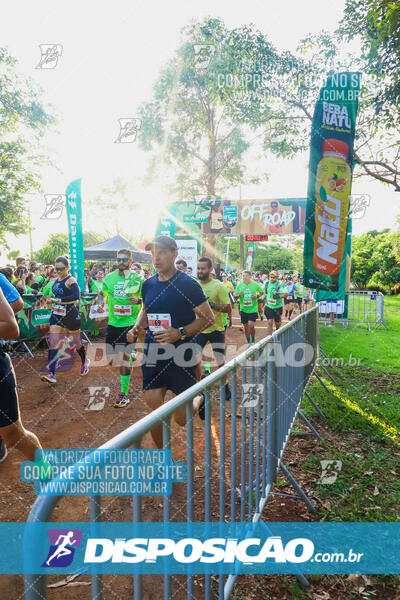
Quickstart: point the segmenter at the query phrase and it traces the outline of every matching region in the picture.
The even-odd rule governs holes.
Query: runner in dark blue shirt
[[[152,412],[163,403],[167,389],[178,395],[196,383],[195,371],[196,361],[196,346],[192,337],[214,323],[214,316],[200,285],[191,277],[177,270],[174,263],[178,254],[177,246],[175,240],[167,236],[159,236],[145,248],[152,252],[154,266],[157,274],[144,282],[142,289],[143,305],[135,326],[127,336],[129,342],[137,338],[138,330],[144,327],[146,332],[142,369],[144,397],[149,408]],[[150,432],[158,448],[163,445],[161,424]],[[186,425],[186,406],[174,414],[175,422],[182,426]]]
[[[169,326],[178,329],[186,326],[193,322],[196,318],[195,308],[208,300],[202,290],[200,285],[188,275],[178,270],[171,278],[166,281],[160,280],[158,273],[144,282],[142,291],[143,299],[149,321],[149,315],[170,315],[170,319],[166,317]],[[154,333],[155,327],[150,327],[149,323],[149,328],[146,333],[146,342],[151,342],[156,340]],[[178,339],[175,345],[182,343],[182,339]],[[188,342],[189,336],[186,336],[184,341]]]

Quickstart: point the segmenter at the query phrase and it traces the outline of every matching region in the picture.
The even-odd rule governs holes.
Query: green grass
[[[324,438],[316,445],[314,454],[300,463],[301,469],[308,474],[307,491],[316,507],[321,521],[349,521],[390,522],[400,520],[400,480],[399,476],[400,446],[400,297],[385,297],[385,317],[389,330],[383,328],[369,332],[365,326],[351,325],[346,331],[337,323],[334,328],[320,327],[321,346],[330,359],[335,358],[336,366],[327,368],[336,380],[334,384],[327,376],[323,376],[323,381],[329,388],[329,393],[322,388],[311,387],[310,393],[327,417],[312,416],[312,421]],[[359,585],[348,580],[347,576],[340,576],[341,584],[337,584],[338,576],[322,575],[307,575],[312,586],[304,591],[292,577],[281,576],[280,583],[282,592],[280,596],[294,600],[311,600],[316,597],[325,598],[328,589],[331,598],[359,598],[364,597],[379,598],[385,590],[392,593],[386,597],[394,598],[400,589],[400,577],[395,575],[373,575],[374,588],[366,588],[368,593],[361,595]],[[322,459],[341,461],[342,467],[335,482],[331,484],[320,483]],[[277,488],[288,485],[285,477],[278,477]],[[246,596],[241,588],[234,600],[240,600]],[[305,400],[302,408],[313,410],[312,406]],[[350,355],[353,359],[352,366],[347,365]],[[266,591],[265,600],[270,598]],[[342,359],[344,366],[338,365]]]
[[[400,297],[385,297],[385,319],[389,328],[369,332],[361,327],[352,325],[346,330],[337,325],[333,328],[321,327],[320,334],[321,346],[330,359],[343,360],[345,366],[329,366],[328,370],[335,379],[333,383],[326,375],[322,378],[331,393],[320,387],[311,389],[311,395],[326,415],[326,420],[321,419],[321,423],[328,427],[332,443],[326,440],[319,444],[317,453],[303,462],[303,467],[313,474],[314,496],[320,500],[320,514],[323,519],[343,521],[394,521],[400,519],[400,481],[398,476],[400,457],[400,412],[399,408],[400,386]],[[321,459],[340,460],[343,466],[334,484],[327,485],[318,482],[321,471]],[[346,366],[350,356],[361,361],[358,366]],[[305,401],[304,408],[312,408]]]
[[[399,358],[400,342],[400,296],[385,296],[384,301],[384,318],[388,325],[389,331],[382,326],[374,331],[368,331],[367,326],[359,324],[350,324],[347,330],[337,323],[334,328],[320,327],[320,340],[322,348],[330,358],[339,357],[348,362],[350,355],[355,359],[359,360],[359,365],[363,367],[369,367],[373,370],[400,373],[400,362]]]
[[[322,410],[329,418],[329,426],[333,431],[358,432],[369,437],[372,441],[384,441],[389,439],[399,446],[400,442],[400,414],[399,407],[400,385],[400,375],[379,373],[368,368],[357,368],[343,367],[339,369],[328,369],[335,379],[335,384],[327,377],[322,378],[331,392],[329,395],[323,388],[312,388],[312,397],[320,406]]]

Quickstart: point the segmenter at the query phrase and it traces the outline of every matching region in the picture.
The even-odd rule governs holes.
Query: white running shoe
[[[86,359],[84,364],[81,367],[81,376],[83,376],[87,375],[89,371],[89,367],[90,361],[89,359]]]
[[[41,374],[40,376],[41,380],[48,382],[46,383],[55,384],[56,382],[56,378],[54,374],[50,372],[47,374]]]

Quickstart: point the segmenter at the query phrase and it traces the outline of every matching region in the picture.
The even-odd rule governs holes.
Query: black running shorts
[[[74,304],[67,304],[63,305],[66,309],[66,313],[64,316],[58,315],[53,312],[50,318],[50,325],[56,325],[70,331],[76,331],[80,330],[81,324],[81,318],[78,307]]]
[[[241,311],[240,310],[240,314],[241,322],[243,325],[248,323],[249,321],[254,322],[256,321],[259,315],[255,312],[256,313],[248,313]]]
[[[149,343],[145,343],[142,360],[143,391],[154,389],[165,388],[177,395],[189,388],[196,383],[196,377],[195,373],[198,347],[194,342],[194,338],[190,337],[185,339],[180,344],[164,346],[163,349],[166,353],[165,359],[158,353],[158,349],[161,350],[160,345],[154,342],[152,348]]]
[[[134,344],[127,341],[126,334],[131,330],[133,326],[119,327],[108,325],[106,335],[106,350],[108,356],[112,356],[121,352],[123,352],[128,355],[130,351],[134,346]]]
[[[0,428],[8,426],[17,421],[19,417],[18,401],[16,389],[16,384],[14,372],[9,355],[0,348]]]
[[[203,350],[208,342],[211,344],[214,355],[217,356],[217,355],[223,359],[225,355],[225,331],[215,331],[207,333],[200,333],[196,334],[194,338],[194,342]]]
[[[283,307],[273,309],[267,306],[265,306],[264,313],[267,320],[273,320],[277,323],[280,323],[283,311]]]

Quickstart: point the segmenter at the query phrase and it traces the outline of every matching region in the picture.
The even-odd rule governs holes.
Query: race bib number
[[[268,304],[272,305],[276,305],[277,302],[276,299],[271,298],[271,299],[268,300]]]
[[[114,305],[114,315],[121,316],[131,316],[132,312],[132,306],[130,305]]]
[[[162,331],[163,329],[171,327],[171,315],[168,313],[164,314],[148,313],[147,317],[148,319],[148,324],[150,331],[155,332]]]
[[[243,305],[246,306],[252,306],[253,303],[252,296],[251,292],[245,292],[244,294],[243,301]]]
[[[53,314],[57,315],[58,316],[65,316],[66,314],[66,306],[59,305],[55,304],[53,304],[52,308]]]

